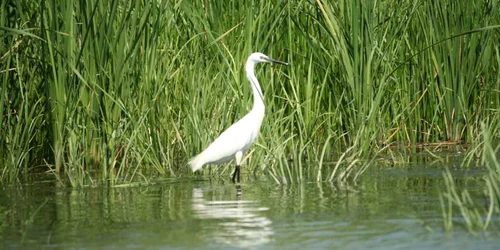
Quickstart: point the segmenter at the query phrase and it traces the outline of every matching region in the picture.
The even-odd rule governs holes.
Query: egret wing
[[[246,128],[245,123],[245,119],[241,119],[226,130],[213,142],[200,154],[204,154],[205,164],[214,163],[222,163],[231,160],[234,155],[239,151],[241,151],[248,147],[251,143],[252,131]]]

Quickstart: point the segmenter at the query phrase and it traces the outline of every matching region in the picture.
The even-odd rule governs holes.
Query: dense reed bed
[[[325,180],[356,179],[375,157],[392,145],[405,145],[412,149],[424,143],[469,143],[481,134],[481,123],[488,124],[499,121],[500,10],[496,1],[394,1],[286,1],[103,1],[6,1],[0,3],[0,142],[1,180],[8,182],[29,178],[30,172],[49,171],[74,186],[126,183],[135,180],[146,182],[159,176],[164,178],[192,176],[186,162],[250,109],[252,98],[242,67],[250,52],[259,51],[289,63],[290,67],[258,67],[257,73],[263,88],[267,111],[260,138],[248,155],[243,170],[246,176],[265,176],[280,182],[294,182],[306,179]],[[204,170],[202,175],[228,176],[232,168],[225,165]],[[492,134],[490,139],[498,141],[498,134]]]

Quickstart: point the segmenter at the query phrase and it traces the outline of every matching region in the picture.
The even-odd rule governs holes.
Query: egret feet
[[[234,184],[237,178],[237,180],[238,184],[240,181],[240,166],[238,165],[236,165],[235,170],[232,177],[232,181]]]

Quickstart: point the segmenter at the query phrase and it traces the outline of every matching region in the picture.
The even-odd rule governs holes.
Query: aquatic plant
[[[500,162],[497,156],[500,149],[498,142],[500,133],[500,127],[496,122],[496,126],[490,127],[483,123],[481,136],[473,150],[469,151],[468,158],[474,158],[478,161],[469,161],[469,164],[476,164],[482,166],[486,166],[487,170],[483,180],[484,184],[484,195],[483,199],[486,200],[485,204],[482,202],[478,203],[477,199],[473,199],[472,196],[467,188],[460,189],[455,186],[454,179],[449,170],[444,173],[445,184],[446,188],[441,195],[441,202],[445,228],[448,230],[452,230],[456,224],[463,225],[471,232],[484,231],[493,228],[499,229],[498,219],[500,215]],[[476,159],[475,155],[481,156]]]
[[[30,172],[48,171],[73,186],[126,183],[137,180],[147,182],[155,178],[192,176],[186,162],[232,123],[244,115],[251,106],[251,91],[245,83],[243,63],[251,52],[260,51],[291,63],[291,67],[275,69],[257,68],[267,106],[261,137],[246,158],[245,176],[266,176],[278,182],[299,182],[305,180],[351,180],[360,176],[376,155],[392,145],[408,145],[412,150],[419,144],[437,142],[468,143],[480,133],[480,122],[488,120],[500,105],[498,68],[500,64],[498,3],[484,0],[475,2],[446,0],[430,2],[408,1],[259,1],[163,1],[141,2],[81,0],[72,2],[7,0],[0,3],[0,144],[1,180],[11,182],[26,179]],[[227,165],[203,171],[202,176],[229,176],[231,170]]]

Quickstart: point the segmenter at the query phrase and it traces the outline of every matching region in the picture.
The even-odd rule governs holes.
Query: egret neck
[[[261,88],[257,79],[255,76],[254,68],[255,69],[256,62],[251,60],[248,60],[245,65],[246,74],[247,78],[250,83],[253,93],[253,97],[254,101],[252,111],[257,113],[262,114],[262,120],[264,116],[265,108],[264,101]]]

